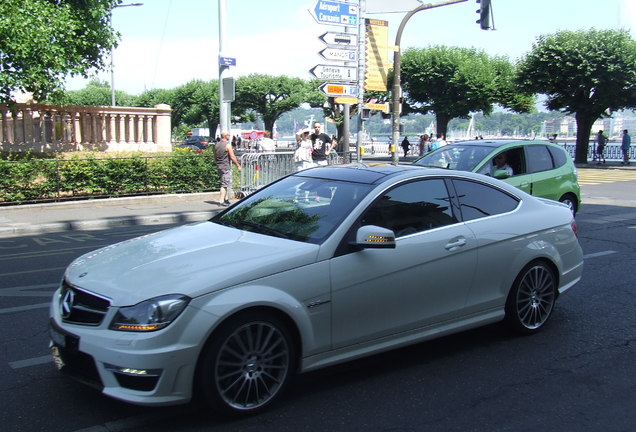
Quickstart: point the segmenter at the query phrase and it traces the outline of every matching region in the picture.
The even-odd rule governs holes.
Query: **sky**
[[[219,78],[219,0],[142,0],[142,6],[117,7],[112,13],[113,26],[122,36],[113,56],[115,89],[136,95],[151,89],[172,89],[194,79],[213,80]],[[528,53],[538,36],[563,30],[628,29],[636,40],[636,0],[492,0],[495,30],[483,31],[476,22],[478,5],[474,0],[416,12],[405,25],[401,41],[402,50],[437,45],[471,47],[483,50],[490,55],[503,55],[514,61]],[[314,78],[308,71],[318,64],[328,63],[317,54],[326,47],[318,37],[326,32],[343,32],[344,27],[317,23],[309,12],[319,0],[221,0],[226,4],[225,43],[228,49],[222,56],[236,58],[236,66],[230,66],[230,75],[237,77],[255,73],[292,76],[307,79]],[[395,35],[405,12],[386,14],[367,14],[367,18],[389,21],[389,44],[395,44]],[[375,3],[397,5],[405,1],[408,8],[419,5],[418,0],[367,0],[369,11]],[[89,80],[70,77],[65,87],[69,90],[83,89]],[[107,71],[98,73],[95,77],[110,83],[112,75]],[[439,0],[425,0],[424,3],[439,3]],[[122,4],[138,3],[126,0]]]

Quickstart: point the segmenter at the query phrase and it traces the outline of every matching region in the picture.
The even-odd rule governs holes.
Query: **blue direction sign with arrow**
[[[358,5],[340,1],[320,0],[316,0],[309,12],[319,24],[337,25],[342,26],[357,27],[359,22],[358,13],[359,8]]]

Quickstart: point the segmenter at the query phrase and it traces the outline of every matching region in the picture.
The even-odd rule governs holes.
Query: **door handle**
[[[461,238],[454,241],[452,241],[446,244],[445,249],[450,251],[453,250],[457,249],[465,245],[466,244],[466,240],[465,238]]]

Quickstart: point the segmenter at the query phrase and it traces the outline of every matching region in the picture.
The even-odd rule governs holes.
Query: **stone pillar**
[[[155,106],[157,110],[156,117],[155,131],[154,136],[155,134],[156,151],[161,152],[172,152],[171,133],[171,109],[169,105],[164,104],[160,104]]]
[[[127,139],[126,128],[126,116],[122,114],[118,114],[119,123],[119,136],[118,143],[121,144],[126,144]]]

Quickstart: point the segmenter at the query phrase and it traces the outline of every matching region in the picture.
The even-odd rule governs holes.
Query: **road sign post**
[[[320,36],[319,35],[319,39],[328,46],[345,46],[348,48],[356,48],[358,41],[358,36],[354,34],[350,33],[326,32]]]
[[[358,93],[358,86],[353,84],[327,83],[322,84],[319,89],[328,96],[335,97],[357,97]]]
[[[319,24],[336,25],[340,26],[357,27],[358,25],[358,6],[359,5],[340,1],[316,0],[313,5],[309,10],[310,13]]]
[[[310,73],[315,77],[319,79],[326,80],[351,81],[357,81],[357,67],[352,67],[335,65],[319,64],[310,70]]]

